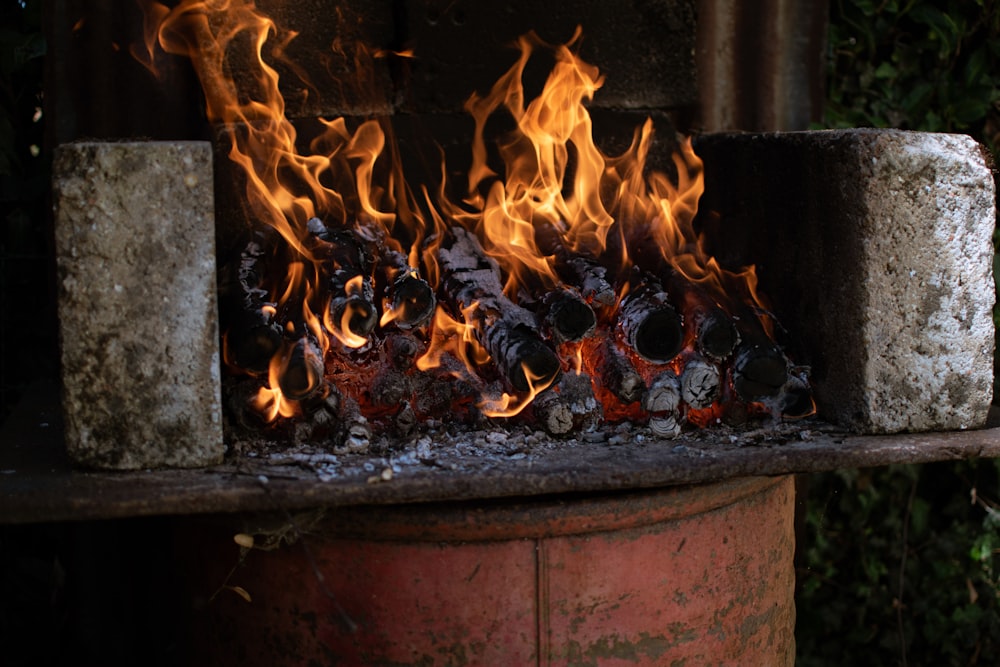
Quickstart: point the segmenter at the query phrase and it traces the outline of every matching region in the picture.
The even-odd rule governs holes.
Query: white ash
[[[241,472],[275,478],[308,476],[323,482],[348,479],[364,481],[378,477],[371,483],[388,484],[407,475],[431,473],[435,470],[479,472],[490,469],[530,467],[543,458],[577,450],[598,448],[614,450],[619,457],[622,447],[635,448],[669,447],[673,452],[694,458],[710,457],[722,448],[757,446],[779,446],[785,442],[811,439],[813,432],[803,421],[787,424],[769,423],[750,430],[718,425],[709,430],[683,431],[668,438],[658,436],[654,429],[669,427],[667,423],[651,426],[626,422],[597,427],[590,431],[566,437],[555,437],[526,424],[489,425],[485,428],[471,429],[436,422],[434,427],[422,424],[419,431],[405,438],[382,435],[373,437],[367,451],[355,452],[339,450],[332,452],[313,444],[300,444],[290,447],[261,439],[239,443],[231,447],[229,458]]]

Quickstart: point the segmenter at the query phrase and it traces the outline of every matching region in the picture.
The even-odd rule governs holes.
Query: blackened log
[[[779,407],[782,417],[788,419],[801,419],[815,414],[815,405],[808,379],[809,368],[797,367],[790,370],[788,374],[788,380],[782,389],[779,401]]]
[[[788,379],[789,362],[777,345],[769,342],[744,342],[737,349],[734,356],[732,371],[733,387],[740,398],[746,401],[756,401],[777,396]]]
[[[664,363],[674,358],[681,350],[683,343],[682,319],[670,303],[666,293],[656,281],[648,278],[632,288],[619,305],[618,324],[626,342],[643,358],[654,363]]]
[[[230,284],[224,299],[226,315],[226,347],[228,360],[240,368],[248,371],[260,373],[266,372],[270,361],[280,348],[282,342],[281,327],[274,319],[275,307],[268,300],[268,294],[261,286],[264,275],[264,252],[259,244],[252,242],[243,250],[236,271],[234,284]]]
[[[372,400],[378,405],[385,406],[397,406],[403,403],[412,393],[412,385],[407,375],[391,367],[382,369],[372,382],[371,393]]]
[[[535,240],[541,252],[553,257],[554,267],[560,279],[565,283],[578,289],[580,294],[587,302],[600,307],[614,305],[617,297],[614,289],[606,277],[606,268],[595,259],[574,253],[566,247],[557,228],[553,225],[541,224],[536,227]]]
[[[444,292],[458,312],[465,313],[474,328],[477,338],[490,355],[500,374],[516,391],[528,391],[530,387],[552,383],[561,372],[561,363],[555,352],[547,346],[538,331],[532,313],[510,301],[503,293],[498,264],[486,255],[475,236],[463,229],[456,227],[438,253],[442,268]]]
[[[384,347],[386,358],[392,367],[400,371],[409,370],[423,350],[422,344],[412,335],[397,332],[386,337]]]
[[[398,327],[402,329],[407,329],[425,326],[429,323],[436,306],[436,298],[432,287],[412,269],[408,269],[399,273],[391,283],[389,297],[392,311],[396,316],[394,320]]]
[[[667,289],[676,299],[682,312],[686,326],[692,329],[698,350],[712,359],[719,360],[729,357],[740,341],[739,333],[734,321],[704,287],[687,279],[677,269],[670,269],[666,282]]]
[[[301,401],[308,398],[318,391],[323,385],[324,363],[322,350],[318,342],[310,332],[297,339],[286,343],[287,348],[283,353],[283,358],[279,375],[279,387],[283,396],[291,400]]]
[[[602,407],[595,397],[590,378],[581,374],[570,373],[563,375],[557,384],[538,395],[532,404],[533,414],[538,423],[551,435],[559,435],[593,429],[600,423],[603,417]]]
[[[640,400],[646,390],[646,384],[642,377],[619,349],[612,339],[606,339],[603,349],[603,363],[601,367],[601,381],[605,387],[626,404]]]
[[[673,438],[680,434],[681,428],[679,409],[681,398],[681,383],[676,374],[671,370],[666,370],[658,375],[651,384],[643,397],[642,404],[643,409],[650,413],[649,427],[656,436],[664,438]]]
[[[429,323],[436,307],[436,297],[433,289],[420,275],[415,267],[410,266],[406,256],[401,252],[387,248],[383,242],[379,248],[378,254],[379,258],[378,269],[383,287],[384,303],[383,326],[391,320],[399,328],[403,330],[425,326]]]
[[[581,296],[571,289],[556,289],[547,294],[542,298],[541,316],[546,328],[557,342],[575,342],[581,340],[595,329],[597,320],[594,311]]]
[[[314,237],[311,244],[312,250],[328,269],[328,283],[331,295],[329,310],[334,325],[362,338],[367,338],[378,324],[378,317],[372,273],[374,260],[364,242],[352,230],[343,228],[335,229],[329,228],[317,218],[308,220],[308,228]]]
[[[721,384],[720,373],[716,366],[702,359],[696,357],[687,360],[683,369],[681,377],[681,399],[693,409],[702,409],[708,407],[719,397]]]

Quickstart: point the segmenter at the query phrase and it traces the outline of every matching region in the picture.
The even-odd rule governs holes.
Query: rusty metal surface
[[[755,0],[737,3],[724,0],[698,0],[697,59],[700,85],[701,129],[706,132],[800,130],[819,120],[824,105],[825,47],[829,12],[827,0]]]
[[[226,588],[191,617],[194,664],[245,664],[247,657],[277,665],[305,665],[320,658],[328,664],[477,664],[602,665],[704,664],[791,665],[794,653],[793,482],[788,476],[605,497],[598,502],[550,500],[509,504],[468,503],[458,508],[441,505],[407,508],[408,520],[434,528],[420,536],[391,516],[396,507],[378,511],[364,538],[351,536],[349,522],[337,512],[300,526],[302,538],[274,549],[241,551],[233,542],[233,534],[247,527],[226,517],[181,529],[176,550],[189,572],[193,599],[209,598],[223,583],[247,592],[249,603]],[[258,546],[268,536],[257,533]]]
[[[260,465],[245,461],[204,469],[114,473],[71,470],[65,458],[56,394],[52,388],[39,387],[0,431],[0,524],[160,515],[300,509],[321,506],[336,507],[537,496],[644,489],[704,483],[747,476],[761,476],[885,465],[1000,456],[1000,428],[961,432],[860,436],[810,429],[811,439],[757,444],[724,441],[679,445],[670,441],[633,442],[615,446],[604,443],[590,443],[482,459],[456,454],[445,461],[454,468],[418,462],[399,465],[389,481],[370,482],[390,462],[387,457],[342,458],[338,475],[322,479],[313,468],[290,465]]]

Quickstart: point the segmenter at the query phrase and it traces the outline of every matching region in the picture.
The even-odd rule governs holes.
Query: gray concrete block
[[[57,148],[53,167],[59,311],[67,446],[70,457],[79,465],[98,468],[131,469],[168,466],[191,467],[219,462],[223,457],[215,267],[213,178],[211,145],[200,142],[139,142],[131,143],[74,143]]]
[[[968,136],[881,130],[848,130],[758,135],[718,135],[702,138],[695,147],[705,160],[706,195],[701,204],[714,251],[725,264],[757,263],[762,286],[791,337],[796,358],[812,366],[816,398],[821,416],[858,431],[872,433],[964,429],[983,425],[992,399],[994,331],[991,313],[995,298],[992,269],[995,198],[993,178],[981,148]]]

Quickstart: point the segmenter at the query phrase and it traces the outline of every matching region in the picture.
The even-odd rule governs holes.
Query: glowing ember
[[[807,384],[772,340],[774,324],[756,290],[754,269],[727,272],[706,252],[694,224],[703,187],[701,162],[685,138],[674,156],[675,178],[646,168],[654,134],[651,120],[636,129],[630,146],[621,155],[607,155],[596,145],[587,105],[604,83],[597,69],[574,54],[580,31],[565,45],[549,46],[530,33],[519,40],[520,57],[485,96],[472,95],[465,106],[475,122],[470,169],[461,201],[445,195],[456,187],[445,182],[409,186],[387,120],[369,119],[352,128],[346,119],[321,120],[322,132],[301,151],[295,127],[286,119],[276,70],[268,64],[294,39],[246,0],[182,0],[174,9],[146,0],[146,45],[133,53],[154,71],[157,50],[189,56],[202,83],[209,120],[223,127],[230,141],[229,157],[246,179],[245,202],[259,233],[241,257],[237,293],[223,319],[227,364],[258,385],[254,405],[267,421],[307,415],[315,395],[340,396],[357,423],[394,416],[397,429],[416,418],[510,418],[533,411],[555,429],[591,427],[602,419],[652,419],[661,433],[674,433],[685,422],[706,426],[722,418],[732,404],[746,412],[807,413]],[[556,61],[540,95],[527,100],[521,80],[527,64],[537,50],[549,51]],[[486,127],[497,113],[511,117],[515,128],[498,142],[499,161],[491,160]],[[236,82],[229,56],[240,48],[247,64]]]

